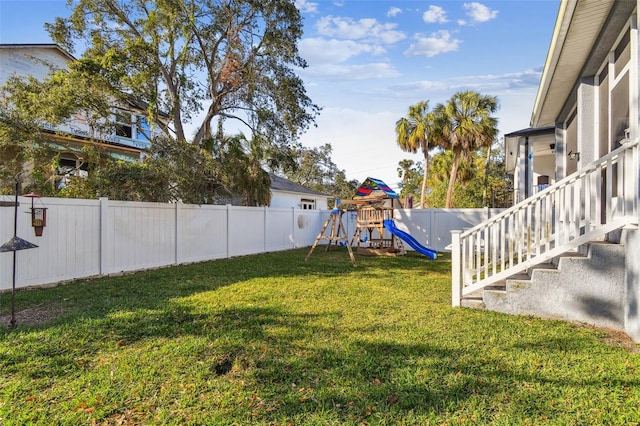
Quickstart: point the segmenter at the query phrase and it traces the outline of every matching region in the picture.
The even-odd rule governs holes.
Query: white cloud
[[[480,84],[491,85],[506,90],[510,90],[528,88],[538,88],[542,72],[542,66],[537,69],[528,69],[520,72],[516,72],[500,74],[490,74],[475,76],[467,76],[458,78],[455,80],[465,80],[470,82],[474,81]]]
[[[296,7],[302,12],[304,13],[308,13],[312,14],[317,12],[318,10],[318,3],[309,1],[310,0],[296,0],[295,3]]]
[[[307,61],[310,66],[321,64],[340,63],[344,62],[353,57],[365,53],[373,55],[380,55],[385,53],[384,47],[362,43],[351,40],[343,40],[315,38],[307,38],[301,40],[299,44],[300,55]]]
[[[472,2],[470,3],[464,3],[463,7],[466,11],[467,16],[470,18],[473,23],[481,23],[486,22],[493,19],[497,16],[498,12],[497,10],[493,10],[486,6],[480,3],[476,2]]]
[[[441,90],[449,88],[444,82],[440,81],[435,81],[423,80],[421,81],[414,81],[395,85],[390,88],[392,92],[399,93],[413,93],[425,91],[436,90]]]
[[[389,17],[394,17],[402,13],[402,10],[399,8],[395,7],[391,7],[387,12],[386,16]]]
[[[397,25],[393,23],[383,24],[372,18],[367,18],[356,21],[347,17],[339,17],[327,16],[322,18],[316,23],[316,27],[320,35],[352,40],[374,40],[386,44],[391,44],[406,38],[403,32],[396,30]]]
[[[442,30],[432,34],[429,38],[423,35],[415,35],[416,42],[412,44],[405,52],[405,55],[412,56],[423,56],[432,57],[444,53],[458,50],[461,40],[456,39],[451,37],[450,31]]]
[[[380,62],[378,63],[356,64],[357,65],[332,63],[327,63],[309,67],[303,70],[298,71],[300,75],[306,78],[314,78],[319,80],[348,81],[356,81],[374,79],[381,79],[398,77],[401,73],[391,65],[387,63]]]
[[[430,5],[428,10],[424,12],[423,17],[424,22],[429,23],[444,23],[448,22],[445,11],[442,7],[438,6]]]
[[[536,93],[542,69],[528,69],[523,71],[500,74],[468,75],[440,80],[422,80],[408,81],[390,86],[379,93],[389,98],[402,99],[413,99],[422,97],[430,100],[430,105],[434,106],[437,102],[444,102],[454,93],[461,90],[476,90],[482,93],[500,97],[513,95],[519,93],[525,94]]]

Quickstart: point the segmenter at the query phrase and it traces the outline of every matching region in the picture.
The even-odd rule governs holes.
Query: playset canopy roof
[[[395,192],[387,185],[381,180],[369,177],[359,186],[356,192],[355,197],[365,197],[369,196],[378,191],[380,191],[387,195],[388,198],[398,199],[399,195]]]

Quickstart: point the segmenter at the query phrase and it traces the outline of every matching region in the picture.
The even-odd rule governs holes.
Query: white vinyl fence
[[[39,246],[35,248],[16,252],[16,288],[50,284],[70,280],[186,263],[210,260],[311,246],[329,215],[329,211],[251,207],[172,204],[113,201],[108,199],[92,200],[44,198],[35,201],[36,207],[47,207],[47,222],[41,237],[35,237],[30,218],[31,199],[19,197],[17,236]],[[395,215],[398,227],[408,232],[423,244],[442,252],[451,242],[450,230],[472,227],[496,213],[487,209],[463,210],[396,210]],[[14,207],[0,207],[0,245],[13,239],[14,221]],[[0,291],[12,288],[13,272],[13,252],[0,253]],[[344,213],[343,220],[349,238],[355,230],[355,213]],[[13,201],[14,197],[4,196],[2,201]]]

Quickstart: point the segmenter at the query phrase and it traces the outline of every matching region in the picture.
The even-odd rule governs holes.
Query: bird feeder
[[[22,195],[25,197],[31,198],[31,216],[32,226],[34,227],[35,235],[38,236],[42,236],[43,229],[46,225],[46,213],[47,209],[41,201],[40,202],[41,206],[37,208],[34,204],[34,198],[40,199],[40,195],[33,193]]]
[[[0,206],[9,206],[14,207],[14,235],[12,239],[0,246],[0,253],[5,252],[13,252],[13,273],[11,297],[11,317],[10,326],[14,328],[16,324],[15,313],[15,301],[16,279],[16,251],[23,250],[39,247],[38,246],[25,240],[24,240],[17,236],[18,208],[19,204],[18,200],[19,182],[20,175],[16,176],[15,191],[15,201],[11,203],[0,203]]]

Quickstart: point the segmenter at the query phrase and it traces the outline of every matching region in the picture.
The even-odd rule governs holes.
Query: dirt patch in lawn
[[[57,318],[67,312],[67,310],[61,307],[56,307],[41,305],[15,312],[15,322],[17,327],[24,326],[33,326],[45,324]],[[0,315],[0,326],[5,327],[10,327],[11,314],[4,315]]]

